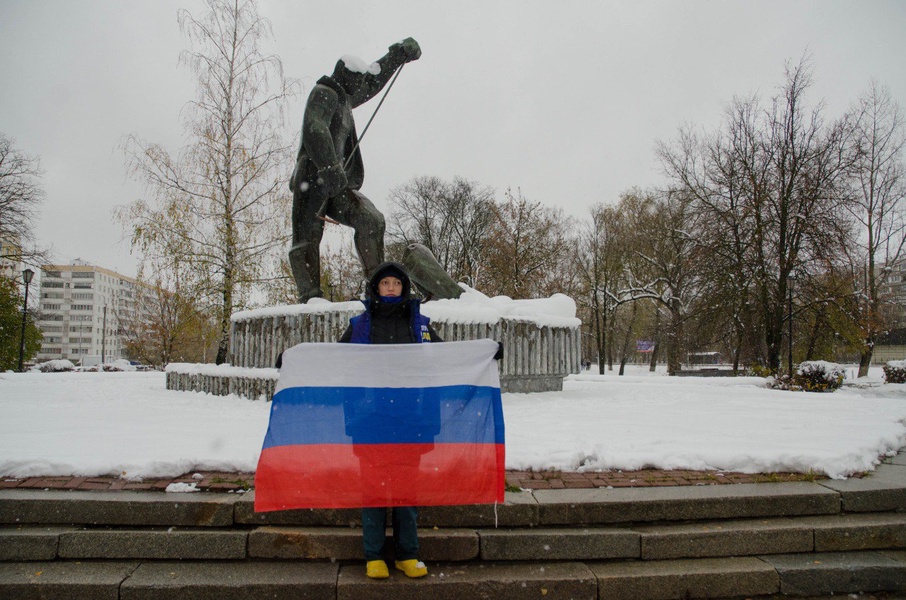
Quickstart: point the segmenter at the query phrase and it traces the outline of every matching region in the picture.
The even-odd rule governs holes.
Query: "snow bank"
[[[576,328],[581,325],[580,319],[576,318],[576,305],[573,299],[563,294],[555,294],[549,298],[540,299],[514,300],[505,296],[490,297],[460,282],[463,293],[459,299],[445,299],[428,302],[422,306],[422,312],[433,320],[450,323],[469,324],[477,323],[494,324],[502,318],[507,318],[533,322],[539,326]]]
[[[277,379],[279,373],[277,369],[273,368],[253,368],[235,367],[228,364],[215,365],[208,363],[170,363],[164,371],[191,375],[224,376],[258,378]]]
[[[503,395],[508,469],[585,471],[642,468],[731,470],[750,473],[777,471],[813,472],[839,478],[875,468],[880,457],[906,446],[906,392],[902,385],[881,384],[880,370],[831,394],[795,394],[768,389],[763,378],[673,378],[647,373],[647,368],[630,366],[627,377],[586,373],[566,378],[562,392]],[[124,478],[170,477],[198,471],[254,471],[268,423],[270,404],[237,398],[166,390],[163,372],[122,373],[0,374],[0,408],[5,430],[0,439],[0,476],[12,477],[116,474]]]
[[[364,309],[362,303],[358,301],[331,302],[322,298],[312,298],[305,304],[280,305],[236,312],[231,315],[231,321],[238,322],[276,316],[289,316],[303,314],[318,314],[336,311],[353,311],[360,312]]]
[[[460,282],[463,293],[460,298],[435,300],[422,304],[422,312],[433,320],[442,322],[464,324],[494,324],[505,318],[534,322],[539,326],[576,328],[582,324],[576,316],[576,305],[573,299],[563,294],[555,294],[549,298],[521,300],[514,300],[506,296],[490,297]],[[284,305],[237,312],[232,315],[231,320],[237,322],[267,317],[322,313],[336,311],[363,311],[363,305],[360,301],[331,302],[322,298],[313,298],[305,304]]]

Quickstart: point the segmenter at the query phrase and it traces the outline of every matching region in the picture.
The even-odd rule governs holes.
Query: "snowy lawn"
[[[872,469],[881,457],[906,445],[906,384],[882,384],[880,368],[869,378],[830,394],[772,391],[758,378],[670,378],[636,368],[628,376],[583,374],[568,378],[561,393],[504,394],[508,469],[592,470],[654,468],[677,469],[713,469],[744,472],[809,471],[840,477]],[[166,391],[163,373],[0,374],[0,476],[119,475],[128,478],[175,476],[194,471],[254,471],[267,425],[270,403],[195,393]]]

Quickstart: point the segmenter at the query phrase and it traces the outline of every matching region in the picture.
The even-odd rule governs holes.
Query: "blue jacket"
[[[372,343],[372,300],[368,299],[363,301],[366,311],[350,320],[351,336],[350,343],[368,344]],[[432,342],[432,332],[429,326],[430,319],[420,313],[420,301],[416,299],[409,299],[409,310],[410,326],[414,343],[427,343]]]

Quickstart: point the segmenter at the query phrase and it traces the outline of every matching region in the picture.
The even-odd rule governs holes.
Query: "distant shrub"
[[[841,387],[845,377],[844,369],[837,364],[824,361],[807,361],[800,364],[798,369],[792,376],[784,375],[769,382],[770,387],[777,389],[796,391],[818,392],[833,391]]]
[[[748,370],[748,374],[751,376],[760,377],[769,377],[771,373],[769,368],[765,366],[756,364],[751,366]]]
[[[901,360],[899,361],[890,361],[885,364],[883,368],[885,383],[906,383],[906,360]]]
[[[130,361],[123,359],[118,359],[112,362],[104,363],[102,366],[103,371],[110,372],[133,371],[137,370],[135,366],[130,363]]]
[[[73,371],[75,367],[71,361],[63,359],[56,360],[50,360],[35,366],[36,368],[42,372],[64,372]]]

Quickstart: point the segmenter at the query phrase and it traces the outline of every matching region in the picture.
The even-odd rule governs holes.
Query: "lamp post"
[[[788,372],[791,378],[793,374],[793,291],[793,286],[795,278],[792,274],[788,276],[788,311],[789,315],[788,320]]]
[[[29,286],[34,274],[33,270],[27,268],[21,272],[25,286],[25,293],[24,298],[21,331],[18,367],[19,372],[23,371],[26,326],[27,308]]]

